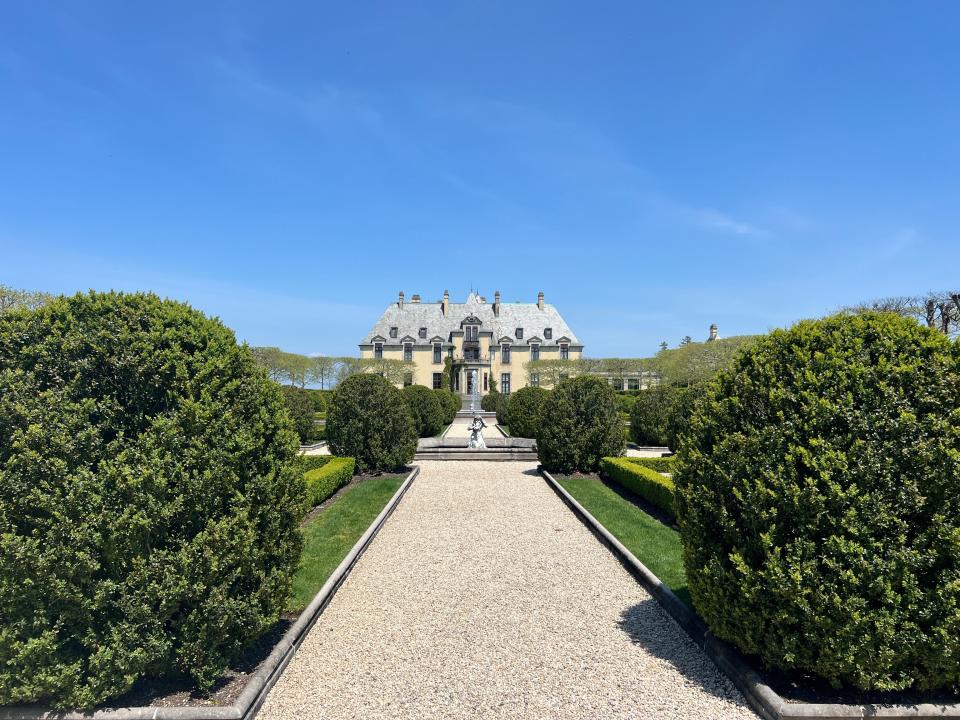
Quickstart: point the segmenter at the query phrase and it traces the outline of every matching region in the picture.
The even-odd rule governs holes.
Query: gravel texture
[[[268,697],[259,717],[266,719],[319,718],[755,718],[733,685],[547,487],[531,462],[423,462],[420,475],[318,621]]]

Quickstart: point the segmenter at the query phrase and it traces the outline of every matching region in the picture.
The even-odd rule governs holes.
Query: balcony
[[[491,363],[491,356],[470,353],[465,354],[455,354],[452,361],[456,364],[461,364],[484,365],[489,366]]]

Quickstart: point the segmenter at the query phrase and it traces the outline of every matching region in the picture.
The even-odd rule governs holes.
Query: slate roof
[[[481,340],[496,344],[505,336],[514,345],[527,345],[530,339],[537,339],[542,346],[556,345],[562,337],[573,346],[581,346],[580,342],[554,306],[546,303],[541,311],[535,303],[500,303],[499,317],[494,315],[493,303],[481,301],[478,295],[470,293],[465,303],[449,303],[447,316],[443,315],[441,302],[421,303],[405,302],[402,309],[397,302],[390,304],[361,343],[362,347],[371,345],[375,337],[387,344],[401,344],[406,335],[413,339],[416,345],[430,345],[432,340],[439,335],[445,343],[450,341],[452,333],[461,331],[464,319],[472,316],[479,319]],[[391,327],[398,327],[397,338],[391,338],[389,332]],[[515,338],[515,329],[523,328],[523,339]],[[544,338],[546,328],[552,328],[552,339],[548,340]],[[420,327],[426,327],[426,338],[419,338]],[[484,333],[493,333],[488,338]]]

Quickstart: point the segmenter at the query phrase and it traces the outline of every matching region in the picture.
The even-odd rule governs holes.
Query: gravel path
[[[531,462],[423,462],[421,474],[318,621],[265,702],[261,719],[327,718],[755,718],[733,686],[548,488]]]

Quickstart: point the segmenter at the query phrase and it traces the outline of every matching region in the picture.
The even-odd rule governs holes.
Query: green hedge
[[[607,382],[599,377],[584,375],[563,380],[551,391],[545,404],[536,437],[539,459],[548,470],[567,473],[575,471],[584,472],[595,471],[603,457],[618,456],[622,453],[625,445],[623,426],[618,415],[613,390]]]
[[[656,457],[644,458],[638,457],[624,458],[632,463],[652,469],[657,472],[666,473],[674,473],[675,456],[667,456],[665,457]]]
[[[502,397],[498,390],[491,389],[488,393],[481,398],[481,409],[486,412],[496,412]]]
[[[326,462],[306,472],[304,478],[310,507],[314,507],[322,503],[332,495],[340,488],[349,483],[354,474],[355,462],[354,458],[327,456]]]
[[[440,403],[443,413],[443,424],[448,425],[454,421],[457,413],[461,408],[461,400],[459,396],[451,391],[444,388],[432,390]]]
[[[228,328],[188,306],[149,294],[93,293],[58,299],[35,311],[15,310],[0,314],[0,705],[40,702],[58,707],[92,707],[128,691],[141,677],[186,675],[207,691],[239,653],[277,621],[287,601],[302,549],[303,479],[296,464],[297,441],[282,392]]]
[[[433,437],[439,434],[444,426],[445,407],[434,391],[422,385],[412,385],[403,388],[402,392],[403,398],[407,405],[417,433],[419,437]]]
[[[335,456],[331,455],[301,455],[300,458],[301,466],[304,473],[317,468],[322,467],[328,463]]]
[[[648,467],[634,462],[635,459],[606,457],[600,463],[601,470],[611,479],[675,518],[674,485],[671,479]]]
[[[877,691],[960,687],[960,344],[914,321],[890,314],[866,313],[806,321],[758,340],[707,385],[680,440],[675,484],[677,509],[689,585],[694,604],[715,636],[761,658],[768,667],[818,675],[833,685]]]
[[[549,391],[539,387],[524,387],[511,394],[507,407],[505,421],[497,420],[502,425],[508,426],[512,435],[516,437],[529,438],[535,438],[542,419],[543,409],[549,395]]]

